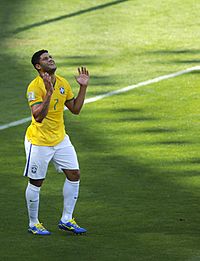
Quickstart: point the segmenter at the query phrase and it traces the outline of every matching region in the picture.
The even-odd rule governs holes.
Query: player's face
[[[49,72],[47,73],[51,74],[55,72],[57,68],[55,62],[52,57],[49,53],[43,53],[40,57],[39,66],[40,64],[40,70],[43,72]]]

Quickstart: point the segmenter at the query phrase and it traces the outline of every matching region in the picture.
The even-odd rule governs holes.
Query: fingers
[[[52,94],[54,89],[53,86],[52,82],[51,81],[51,77],[46,71],[45,73],[41,73],[41,78],[42,76],[43,80],[46,90]]]
[[[41,78],[42,76],[43,80],[50,81],[51,79],[50,75],[46,72],[45,73],[41,73]]]
[[[88,75],[89,77],[89,73],[86,67],[80,67],[82,68],[78,68],[78,71],[79,75],[82,74]]]
[[[47,78],[49,75],[47,72],[41,72],[41,76]]]

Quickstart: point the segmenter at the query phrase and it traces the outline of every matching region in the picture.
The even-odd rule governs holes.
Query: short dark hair
[[[39,63],[40,57],[43,53],[48,53],[48,50],[47,50],[41,49],[43,50],[40,50],[34,53],[32,57],[31,62],[35,68],[35,65]]]

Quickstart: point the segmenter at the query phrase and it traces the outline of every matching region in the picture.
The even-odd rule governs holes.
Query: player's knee
[[[64,172],[67,178],[71,181],[79,181],[80,179],[80,170],[64,170]]]
[[[30,178],[29,180],[30,184],[31,184],[37,187],[41,187],[44,180],[44,179],[35,180]]]
[[[72,181],[76,181],[80,180],[80,170],[70,170],[70,177]]]

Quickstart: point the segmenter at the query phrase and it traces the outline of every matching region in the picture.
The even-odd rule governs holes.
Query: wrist
[[[53,91],[52,93],[49,89],[49,91],[47,91],[46,95],[47,97],[51,97],[53,93]]]

